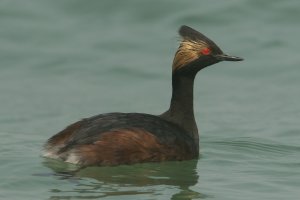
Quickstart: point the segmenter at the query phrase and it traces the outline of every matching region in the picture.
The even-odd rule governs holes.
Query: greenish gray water
[[[22,0],[1,0],[0,5],[0,133],[0,199],[203,199],[242,200],[262,199],[266,200],[299,199],[300,175],[300,99],[299,34],[300,2],[296,0],[281,1],[277,0],[231,0],[216,2],[207,0],[193,1],[103,1],[64,0],[58,1]],[[168,107],[171,91],[171,63],[178,44],[177,30],[181,24],[190,25],[211,37],[228,54],[244,57],[245,61],[237,63],[221,63],[204,70],[198,75],[195,87],[195,111],[200,132],[201,159],[192,161],[160,163],[113,167],[91,168],[71,174],[59,173],[59,168],[65,168],[62,163],[50,162],[40,157],[42,145],[52,135],[71,123],[81,118],[112,111],[160,114]]]

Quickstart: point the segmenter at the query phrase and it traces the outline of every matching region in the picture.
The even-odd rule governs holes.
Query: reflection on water
[[[67,199],[71,198],[86,199],[94,199],[102,197],[115,196],[123,196],[130,197],[132,194],[136,199],[137,195],[143,199],[155,195],[167,195],[172,196],[171,199],[186,199],[205,198],[205,195],[200,194],[190,189],[190,187],[196,185],[198,182],[198,175],[196,170],[197,160],[178,162],[173,162],[151,163],[131,165],[126,165],[114,167],[91,167],[83,169],[76,169],[76,166],[52,160],[46,159],[43,164],[54,171],[53,175],[61,179],[76,183],[75,188],[71,191],[64,191],[58,188],[54,188],[50,191],[54,194],[49,199]]]

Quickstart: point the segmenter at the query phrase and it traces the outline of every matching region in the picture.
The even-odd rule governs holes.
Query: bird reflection
[[[133,196],[143,199],[153,195],[157,196],[162,194],[172,196],[171,199],[186,199],[205,198],[206,196],[190,189],[190,187],[196,185],[199,177],[196,170],[197,164],[197,160],[172,162],[152,163],[129,165],[125,165],[114,167],[90,167],[82,169],[76,167],[76,166],[57,161],[56,160],[46,159],[43,164],[54,171],[53,176],[59,179],[66,180],[76,184],[72,191],[65,191],[58,188],[54,188],[50,191],[54,194],[49,199],[67,199],[71,198],[86,199],[94,199],[106,197],[115,197],[119,199],[122,196]]]

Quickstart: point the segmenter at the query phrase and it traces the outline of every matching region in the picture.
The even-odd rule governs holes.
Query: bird
[[[101,114],[94,116],[82,119],[70,125],[47,140],[43,148],[43,156],[48,158],[55,159],[74,164],[82,167],[95,166],[109,166],[126,165],[149,162],[178,161],[197,159],[199,156],[199,137],[198,130],[194,114],[193,101],[193,93],[194,81],[197,73],[201,70],[207,67],[222,61],[242,61],[242,58],[225,54],[212,40],[196,30],[183,24],[178,31],[181,38],[179,45],[174,57],[172,67],[172,94],[169,109],[161,114],[157,115],[138,113],[125,113],[117,112]]]

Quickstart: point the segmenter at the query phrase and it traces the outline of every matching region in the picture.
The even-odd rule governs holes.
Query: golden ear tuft
[[[183,39],[181,42],[179,47],[175,55],[173,63],[173,71],[176,70],[177,70],[183,67],[189,63],[197,59],[202,55],[206,55],[210,53],[210,49],[204,41],[196,41]]]

